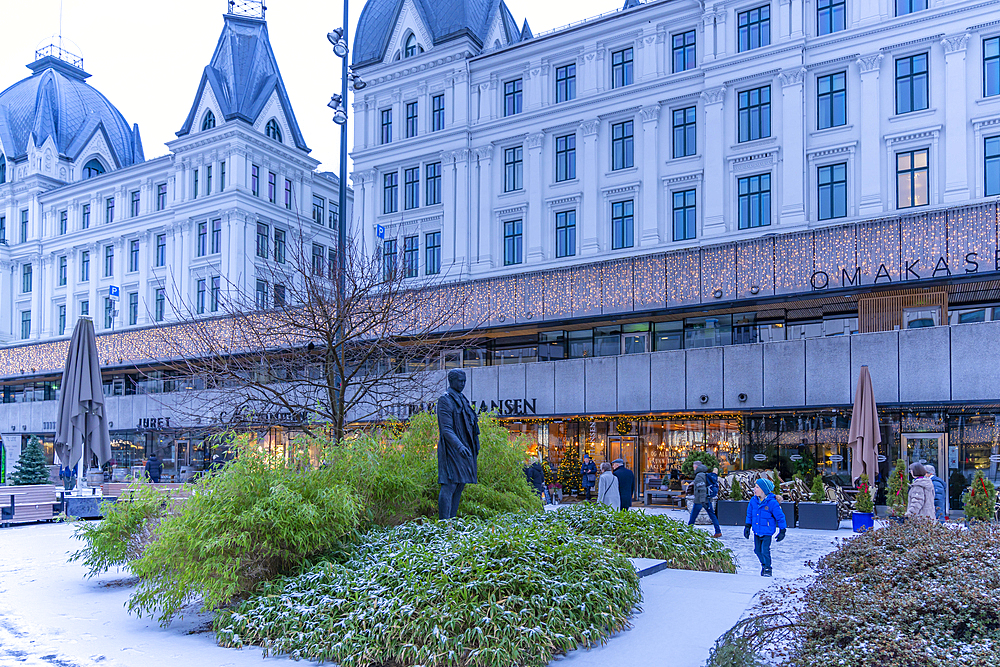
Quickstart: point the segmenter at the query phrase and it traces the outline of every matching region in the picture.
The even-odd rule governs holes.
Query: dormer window
[[[281,131],[275,119],[270,119],[265,126],[265,132],[266,136],[280,143],[282,142],[282,136]]]
[[[89,179],[104,174],[106,171],[99,159],[93,158],[84,165],[83,172],[83,179]]]
[[[202,130],[208,130],[214,128],[216,125],[216,120],[214,114],[210,109],[205,114],[202,125]]]
[[[414,34],[411,33],[407,38],[405,42],[404,53],[404,57],[408,58],[417,55],[417,42]]]

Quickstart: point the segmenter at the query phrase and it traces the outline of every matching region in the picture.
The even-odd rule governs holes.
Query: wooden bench
[[[644,492],[644,504],[647,506],[654,504],[654,500],[658,498],[665,498],[668,504],[675,505],[679,507],[686,507],[687,501],[686,495],[683,491],[671,490],[647,489]]]
[[[0,525],[4,524],[8,525],[33,522],[50,521],[54,518],[54,504],[59,502],[56,493],[56,486],[49,484],[42,485],[0,486],[0,506],[2,510],[0,514]]]
[[[170,483],[157,483],[143,482],[143,485],[151,487],[167,496],[169,498],[173,499],[190,497],[193,492],[192,486],[188,484]],[[130,493],[129,488],[131,483],[107,483],[102,486],[102,492],[105,497],[110,497],[119,498]]]

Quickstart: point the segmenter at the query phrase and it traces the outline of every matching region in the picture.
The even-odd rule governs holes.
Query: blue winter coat
[[[785,516],[776,498],[772,492],[762,502],[755,494],[749,501],[745,524],[751,524],[753,531],[756,535],[774,535],[777,529],[787,529]]]
[[[936,476],[930,477],[935,491],[935,499],[934,501],[937,521],[944,523],[945,518],[945,502],[946,498],[945,493],[945,485],[942,479]]]

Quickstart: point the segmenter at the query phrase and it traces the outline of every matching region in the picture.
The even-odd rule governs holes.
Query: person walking
[[[936,517],[939,523],[944,523],[946,519],[945,505],[946,497],[946,489],[945,484],[942,479],[937,476],[935,466],[926,463],[924,466],[929,475],[935,491],[934,501]]]
[[[529,465],[525,469],[528,480],[534,491],[542,498],[546,505],[551,504],[545,484],[544,471],[541,464],[537,458],[532,458]]]
[[[693,484],[693,502],[688,525],[694,525],[696,520],[702,509],[706,510],[715,530],[713,537],[722,538],[721,528],[713,508],[709,490],[709,473],[706,465],[700,461],[694,463],[695,476]]]
[[[627,468],[623,459],[619,458],[612,462],[613,475],[617,478],[620,497],[620,509],[627,512],[631,507],[635,482],[635,477],[633,472]]]
[[[914,479],[909,490],[906,517],[925,517],[936,520],[935,505],[935,490],[929,474],[923,464],[917,462],[910,465],[909,470]]]
[[[612,466],[605,462],[601,464],[601,474],[598,481],[597,502],[611,507],[616,510],[620,509],[621,497],[619,491],[619,480],[612,472]]]
[[[585,493],[585,500],[590,502],[591,496],[591,491],[597,483],[597,469],[596,465],[586,452],[583,457],[583,462],[581,468],[581,484]]]
[[[756,483],[754,490],[754,496],[749,500],[744,531],[744,537],[748,539],[752,530],[754,534],[754,552],[761,564],[761,576],[768,577],[772,576],[771,542],[776,530],[778,531],[776,542],[781,542],[785,537],[787,525],[785,516],[774,494],[774,484],[769,479],[761,478]]]
[[[147,460],[145,467],[145,471],[148,478],[154,483],[160,483],[162,471],[162,463],[158,458],[154,451]]]

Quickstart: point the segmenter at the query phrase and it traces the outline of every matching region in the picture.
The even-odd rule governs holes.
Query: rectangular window
[[[132,292],[128,294],[128,317],[129,325],[133,326],[137,324],[138,318],[138,292]]]
[[[383,175],[383,214],[395,213],[398,209],[398,172],[394,171]]]
[[[154,320],[157,322],[162,322],[165,317],[165,288],[156,288],[155,292],[154,307]]]
[[[80,255],[80,269],[81,282],[88,282],[89,278],[90,260],[89,251],[83,250]]]
[[[205,314],[207,288],[205,279],[197,279],[196,300],[196,310],[197,314]]]
[[[418,102],[415,101],[406,103],[406,138],[416,137],[418,134]]]
[[[928,182],[929,168],[928,149],[901,152],[896,154],[897,162],[897,208],[901,209],[926,205],[929,203],[928,192],[929,187]]]
[[[504,265],[514,265],[522,263],[522,241],[523,227],[522,220],[504,221]]]
[[[817,33],[820,35],[830,34],[844,30],[846,26],[846,0],[818,0],[817,11]]]
[[[25,340],[29,338],[31,334],[31,311],[21,311],[21,339]]]
[[[750,141],[771,136],[770,85],[762,87],[738,92],[739,142]]]
[[[896,102],[896,114],[902,114],[922,110],[928,108],[928,53],[923,53],[912,56],[899,58],[895,62]]]
[[[629,120],[612,125],[612,170],[616,170],[633,167],[634,162],[633,129],[633,121]]]
[[[404,237],[403,258],[403,262],[404,278],[410,278],[417,277],[419,268],[419,240],[418,236]]]
[[[156,237],[156,251],[155,264],[157,267],[161,267],[165,266],[166,244],[166,234],[158,234]]]
[[[624,200],[626,201],[613,202],[611,206],[612,210],[612,249],[619,249],[633,247],[634,243],[634,209],[633,200]]]
[[[284,307],[286,303],[286,289],[284,285],[275,283],[273,291],[273,301],[275,307]]]
[[[896,0],[896,15],[899,16],[910,14],[919,11],[927,9],[928,5],[928,0]]]
[[[207,165],[205,169],[206,174],[205,179],[205,195],[212,195],[212,172],[213,170],[211,165]]]
[[[576,177],[576,156],[575,152],[576,134],[572,134],[560,137],[557,137],[555,142],[556,180],[558,182],[575,179]]]
[[[523,147],[518,146],[510,148],[504,150],[504,163],[505,167],[504,178],[504,192],[511,192],[521,190],[523,186]]]
[[[382,258],[383,270],[383,279],[387,281],[394,279],[396,270],[397,254],[397,241],[394,239],[388,239],[383,241],[383,254]]]
[[[846,162],[832,165],[827,165],[818,168],[818,216],[820,220],[847,217],[847,191]]]
[[[89,316],[89,300],[82,300],[80,303],[80,312],[81,316]]]
[[[673,241],[692,240],[696,238],[696,227],[697,223],[696,210],[696,189],[673,192]]]
[[[846,90],[846,72],[839,72],[828,75],[817,77],[817,129],[823,129],[846,125],[847,121]]]
[[[194,168],[193,173],[193,197],[196,198],[198,197],[199,187],[199,170]]]
[[[135,239],[129,240],[129,251],[128,272],[137,272],[139,269],[139,240]]]
[[[114,222],[115,204],[115,197],[110,197],[106,199],[106,210],[105,223],[109,224]]]
[[[167,183],[157,184],[156,205],[156,211],[164,211],[166,207]]]
[[[219,193],[225,190],[226,184],[226,162],[222,161],[220,164]]]
[[[268,258],[269,254],[268,250],[270,241],[269,236],[269,229],[268,225],[261,223],[257,223],[256,228],[256,256],[264,259]]]
[[[438,131],[444,129],[445,122],[444,93],[432,96],[432,131]]]
[[[59,235],[65,235],[68,231],[68,211],[60,211],[59,218]]]
[[[114,245],[106,245],[104,251],[104,277],[113,277],[114,273]]]
[[[633,82],[633,48],[629,47],[616,51],[612,52],[611,76],[612,74],[611,88],[617,88],[629,85]]]
[[[404,209],[409,210],[419,207],[419,186],[420,184],[419,167],[412,167],[404,170]]]
[[[5,216],[0,216],[0,241],[6,241],[6,220]]]
[[[130,216],[135,217],[139,216],[140,212],[140,191],[133,191],[130,195]]]
[[[576,64],[570,64],[556,68],[556,89],[555,91],[556,103],[558,103],[572,100],[576,98]]]
[[[322,197],[314,194],[313,198],[312,219],[316,224],[323,225],[325,216],[325,199]]]
[[[1000,136],[994,136],[985,139],[984,153],[985,157],[984,172],[985,177],[984,182],[985,196],[995,196],[1000,195]]]
[[[260,170],[257,165],[252,165],[251,170],[251,191],[252,195],[256,197],[259,196],[260,191],[259,186],[259,182],[260,178],[259,174]]]
[[[220,296],[220,290],[221,276],[213,276],[211,279],[210,303],[209,304],[211,312],[216,312],[219,310]]]
[[[747,229],[765,226],[769,226],[771,221],[771,173],[766,173],[738,179],[738,229]]]
[[[277,263],[285,263],[286,259],[286,235],[284,230],[274,229],[274,258]]]
[[[440,274],[441,265],[441,231],[436,231],[425,234],[425,275],[431,275]]]
[[[675,73],[685,71],[697,67],[696,56],[696,30],[690,30],[685,32],[672,35],[672,71]]]
[[[28,240],[28,233],[29,213],[27,209],[21,211],[20,226],[20,241],[23,243]]]
[[[32,265],[30,263],[22,265],[22,293],[30,293],[32,290]]]
[[[208,227],[207,222],[202,222],[197,224],[197,245],[196,252],[198,257],[204,257],[207,253],[207,247]]]
[[[255,303],[257,309],[266,309],[268,306],[268,290],[267,283],[263,280],[256,280]]]
[[[769,45],[770,39],[769,5],[763,5],[738,14],[738,51],[742,52]]]
[[[392,140],[392,108],[381,110],[381,129],[380,144],[389,144]]]
[[[426,165],[425,187],[426,191],[426,206],[441,204],[442,199],[441,184],[441,163],[437,162]]]
[[[556,258],[573,256],[576,254],[576,210],[556,212]]]
[[[212,220],[211,239],[211,254],[217,254],[221,252],[221,219]]]
[[[681,109],[675,109],[672,114],[673,140],[673,157],[678,158],[696,155],[697,151],[696,128],[697,107],[688,107]]]
[[[83,204],[81,211],[81,229],[85,230],[89,228],[90,223],[91,211],[91,204]]]
[[[104,329],[112,329],[114,316],[114,301],[108,297],[104,297]]]
[[[324,263],[326,259],[326,249],[322,244],[312,244],[311,265],[313,275],[318,276],[324,276]]]
[[[984,70],[984,90],[983,94],[987,97],[991,96],[1000,95],[1000,36],[983,40]]]
[[[504,83],[504,116],[509,116],[521,113],[522,109],[523,91],[523,79],[516,79]]]
[[[336,276],[337,264],[337,254],[335,248],[331,247],[328,251],[327,258],[327,275],[332,278]]]
[[[68,260],[67,256],[60,256],[58,260],[58,286],[64,286],[67,284],[68,264]]]
[[[276,174],[272,172],[268,172],[268,179],[267,198],[270,203],[276,203]]]
[[[331,200],[329,204],[329,211],[328,215],[329,227],[332,229],[336,228],[339,218],[339,204]]]
[[[57,309],[57,318],[58,322],[57,327],[58,327],[57,332],[58,331],[57,335],[61,336],[65,335],[66,325],[66,305],[59,305]]]
[[[284,202],[286,209],[292,209],[292,183],[290,179],[285,179],[284,198]]]

